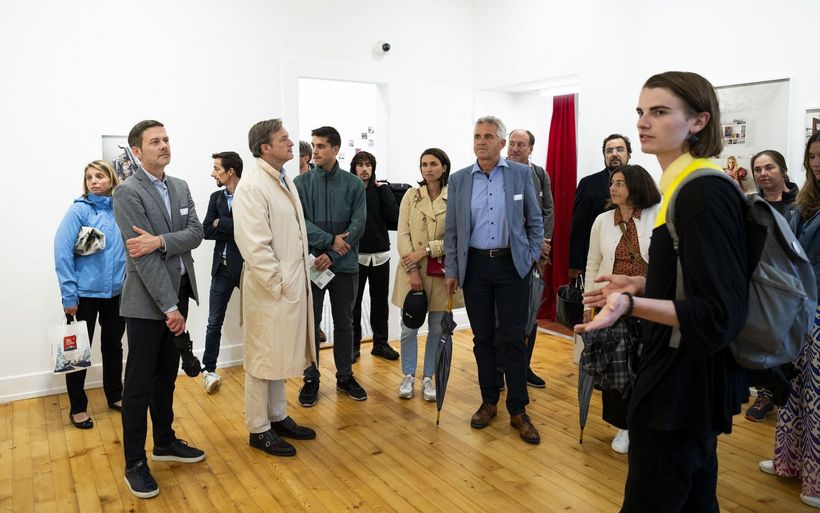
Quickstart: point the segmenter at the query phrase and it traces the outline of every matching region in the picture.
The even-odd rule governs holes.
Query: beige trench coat
[[[235,192],[233,211],[235,240],[244,260],[241,288],[241,319],[243,327],[244,353],[244,369],[258,379],[276,380],[302,376],[304,369],[316,361],[311,291],[308,273],[309,257],[304,216],[295,185],[289,176],[284,177],[289,190],[280,183],[280,173],[258,157],[253,166],[245,170]]]
[[[444,256],[444,245],[445,219],[447,204],[447,187],[445,186],[435,200],[431,201],[426,185],[406,191],[402,201],[399,214],[397,234],[397,249],[400,257],[418,249],[425,249],[429,244],[432,258]],[[418,262],[423,285],[428,301],[428,311],[446,311],[448,298],[444,285],[444,277],[431,277],[426,275],[427,257]],[[399,258],[395,279],[392,303],[402,309],[406,295],[410,290],[410,278]],[[460,289],[453,297],[453,308],[463,307],[463,296]]]

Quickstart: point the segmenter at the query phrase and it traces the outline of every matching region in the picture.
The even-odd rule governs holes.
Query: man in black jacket
[[[604,140],[602,149],[606,168],[598,173],[582,178],[577,187],[573,206],[569,245],[569,278],[575,278],[585,270],[589,244],[590,231],[596,217],[608,209],[606,205],[610,197],[609,190],[611,174],[615,168],[627,164],[631,156],[631,145],[628,138],[619,134],[611,134]]]
[[[364,232],[359,242],[359,276],[357,296],[353,309],[353,362],[359,358],[362,333],[361,323],[362,303],[365,283],[369,280],[370,302],[370,324],[373,335],[373,342],[371,354],[389,360],[397,360],[400,356],[388,343],[388,317],[389,313],[388,296],[390,285],[390,244],[387,226],[396,224],[398,217],[398,206],[394,196],[389,187],[375,180],[376,159],[370,152],[360,151],[351,160],[350,171],[361,179],[365,186],[367,215]]]
[[[212,269],[211,273],[212,277],[209,301],[209,312],[203,358],[203,387],[208,394],[216,392],[221,384],[221,378],[215,371],[220,346],[222,326],[230,298],[235,287],[239,287],[243,259],[234,240],[234,230],[232,213],[233,193],[241,177],[243,162],[236,152],[229,151],[213,154],[214,163],[211,175],[216,181],[217,185],[225,188],[216,191],[211,195],[207,212],[203,224],[205,239],[215,240]]]

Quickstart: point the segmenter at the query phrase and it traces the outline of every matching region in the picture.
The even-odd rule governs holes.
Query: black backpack
[[[402,200],[404,196],[407,191],[413,188],[413,185],[408,184],[404,183],[395,183],[385,182],[389,187],[394,196],[397,204],[400,208]],[[387,230],[397,231],[397,222],[395,223],[387,223]]]

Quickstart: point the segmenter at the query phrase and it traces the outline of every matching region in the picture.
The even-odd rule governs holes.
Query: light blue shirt
[[[224,194],[226,198],[229,211],[229,212],[232,211],[232,206],[234,198],[233,194],[228,193],[227,189],[225,189]],[[227,252],[227,243],[225,247],[223,250],[222,257],[223,259],[227,259],[226,250]]]
[[[504,157],[500,159],[488,176],[479,166],[477,162],[472,166],[471,226],[470,247],[482,249],[510,248],[509,233],[509,228],[506,215],[504,179],[504,169],[509,167]]]
[[[162,181],[155,177],[150,173],[143,169],[145,174],[151,181],[163,200],[165,206],[170,220],[172,218],[170,198],[164,173]],[[179,256],[179,263],[180,275],[186,274],[186,269],[181,256]]]

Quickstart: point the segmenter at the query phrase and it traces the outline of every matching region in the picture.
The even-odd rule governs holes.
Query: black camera
[[[186,331],[181,335],[173,337],[174,345],[180,354],[181,358],[181,365],[184,372],[191,377],[197,377],[201,372],[201,364],[197,357],[192,353],[193,345],[189,333]]]

